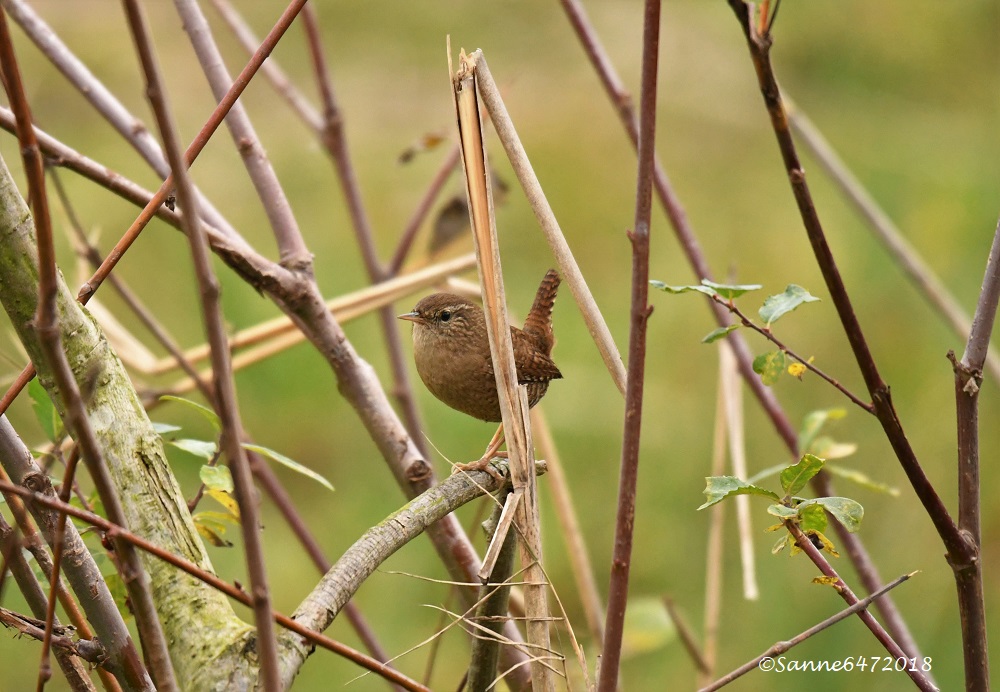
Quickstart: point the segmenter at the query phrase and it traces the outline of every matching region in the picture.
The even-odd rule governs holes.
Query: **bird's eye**
[[[440,314],[440,318],[442,322],[446,322],[450,321],[453,313],[449,310],[443,310]]]

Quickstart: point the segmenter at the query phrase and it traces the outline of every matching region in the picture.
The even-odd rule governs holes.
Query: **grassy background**
[[[627,343],[630,249],[624,233],[633,220],[635,160],[627,139],[556,2],[324,3],[317,8],[350,146],[381,256],[388,257],[443,152],[425,154],[406,167],[395,163],[400,152],[428,131],[453,131],[444,44],[484,49],[541,182],[623,352]],[[779,78],[970,313],[975,303],[998,208],[998,11],[990,1],[885,3],[784,3],[772,55]],[[764,284],[770,294],[796,282],[824,299],[782,320],[779,337],[859,394],[864,389],[799,223],[740,31],[725,2],[674,0],[663,7],[658,150],[716,274]],[[700,297],[653,295],[632,592],[637,597],[671,594],[700,633],[707,514],[695,512],[709,467],[716,386],[717,354],[698,340],[714,326]],[[299,476],[279,471],[331,559],[403,499],[320,357],[304,345],[237,375],[244,427],[259,442],[309,465],[337,485],[334,495]],[[950,509],[956,508],[953,382],[945,351],[963,347],[919,296],[808,156],[803,159],[832,248],[910,440]],[[941,545],[872,417],[850,408],[831,433],[860,447],[845,463],[903,491],[895,498],[838,481],[838,491],[865,504],[862,537],[887,580],[915,569],[922,573],[893,594],[944,689],[961,685],[962,662],[954,584]],[[566,379],[553,385],[543,404],[563,456],[602,590],[606,585],[613,530],[623,406],[570,299],[563,297],[556,308],[557,361]],[[318,282],[328,296],[355,290],[367,281],[327,156],[263,79],[243,97],[315,257]],[[727,530],[720,673],[842,608],[839,598],[807,582],[817,572],[804,558],[771,557],[763,503],[755,503],[755,531],[761,599],[742,601],[732,523]],[[37,122],[64,142],[153,189],[159,182],[15,28],[15,40]],[[400,653],[431,635],[440,618],[427,604],[445,604],[448,588],[391,572],[447,577],[424,539],[402,549],[356,596],[389,652]],[[149,123],[140,78],[118,2],[41,0],[32,5],[114,93]],[[118,270],[185,346],[203,341],[186,244],[178,233],[154,221]],[[193,168],[195,180],[237,228],[263,253],[275,255],[264,215],[226,134],[219,133]],[[184,140],[192,137],[214,105],[170,2],[147,3]],[[516,189],[498,215],[509,302],[522,314],[552,258],[527,205]],[[986,382],[981,400],[987,616],[994,630],[1000,512],[994,502],[1000,444],[996,382]],[[271,506],[264,505],[265,541],[277,609],[291,611],[318,576]],[[588,12],[628,88],[637,96],[642,4],[613,0],[587,3]],[[492,430],[439,404],[416,382],[427,436],[446,457],[460,462],[478,455]],[[673,643],[626,659],[622,679],[631,691],[693,686],[693,668],[679,644]],[[63,175],[79,215],[107,249],[134,218],[135,210],[86,182]],[[887,673],[787,674],[775,678],[756,671],[731,689],[806,683],[818,690],[909,688],[904,675]],[[795,650],[794,658],[834,659],[883,653],[860,623],[850,619]],[[547,569],[579,634],[586,629],[548,497],[543,490]],[[278,311],[219,264],[226,318],[235,330],[275,315]],[[849,404],[815,377],[776,384],[776,393],[794,422],[812,410]],[[651,276],[677,285],[693,279],[659,208],[653,216]],[[24,689],[33,682],[38,645],[3,634],[0,638],[1,689]],[[786,461],[784,448],[761,413],[747,400],[747,452],[753,470]],[[296,689],[338,689],[358,672],[321,651],[302,670]],[[307,95],[315,94],[300,27],[294,27],[273,55]],[[348,337],[389,384],[379,322],[368,316],[346,326]],[[454,630],[445,637],[432,682],[435,689],[454,689],[464,666],[465,642]],[[210,549],[220,575],[246,583],[241,550]],[[25,400],[11,409],[11,419],[31,445],[43,440]],[[170,405],[153,417],[184,425],[188,435],[211,435],[194,415]],[[242,8],[262,36],[282,8],[271,1]],[[210,9],[206,9],[234,73],[246,60]],[[194,492],[198,464],[177,453],[175,465],[186,491]],[[18,371],[22,358],[4,328],[2,373]],[[426,648],[398,662],[411,676],[423,674]],[[0,152],[13,170],[19,166],[15,139],[2,135]],[[148,341],[113,295],[103,290],[100,299]],[[356,644],[347,624],[337,621],[329,634]],[[494,141],[494,162],[503,177],[516,184]],[[62,255],[64,272],[76,276],[67,244]],[[834,563],[854,585],[855,573],[842,558]],[[366,677],[350,689],[385,689]],[[19,596],[9,589],[4,605],[19,609]],[[767,346],[747,335],[757,353]]]

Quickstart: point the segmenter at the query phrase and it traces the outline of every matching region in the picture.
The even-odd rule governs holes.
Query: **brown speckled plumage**
[[[413,322],[414,356],[418,373],[425,385],[437,398],[451,407],[478,419],[490,422],[500,422],[501,416],[483,309],[463,297],[448,293],[438,293],[426,297],[419,301],[412,312],[399,316]],[[550,381],[563,377],[550,357],[554,341],[551,322],[552,308],[560,281],[556,270],[549,270],[541,284],[523,330],[512,326],[511,333],[518,383],[527,385],[529,405],[533,406],[545,395]]]

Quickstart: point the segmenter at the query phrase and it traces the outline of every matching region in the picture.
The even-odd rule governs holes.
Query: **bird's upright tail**
[[[549,269],[539,287],[533,304],[527,316],[523,330],[528,335],[536,342],[539,348],[546,355],[550,355],[554,344],[554,338],[552,326],[552,311],[561,279],[556,269]]]

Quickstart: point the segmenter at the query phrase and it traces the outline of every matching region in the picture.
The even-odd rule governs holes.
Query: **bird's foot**
[[[478,460],[473,462],[454,465],[452,473],[475,471],[483,471],[487,473],[497,480],[501,484],[505,482],[503,475],[492,466],[490,462],[496,457],[507,458],[507,451],[502,452],[497,452],[489,456],[485,456]]]

